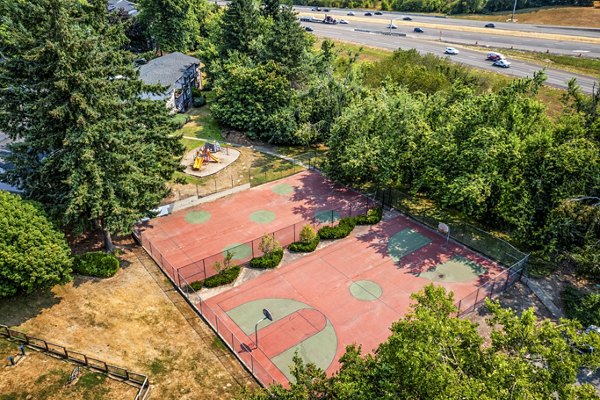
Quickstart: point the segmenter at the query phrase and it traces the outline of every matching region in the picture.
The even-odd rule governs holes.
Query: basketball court
[[[205,317],[246,363],[255,371],[258,362],[262,376],[256,376],[264,383],[273,380],[286,384],[291,378],[289,368],[295,351],[307,362],[312,362],[331,374],[339,368],[338,361],[349,343],[361,344],[364,352],[371,352],[388,337],[391,324],[399,319],[410,309],[410,295],[432,282],[454,292],[455,299],[461,299],[502,272],[504,268],[451,241],[447,244],[444,236],[420,226],[404,216],[397,216],[372,227],[364,235],[345,238],[285,266],[224,292],[197,305]],[[266,308],[271,320],[265,318],[263,312]]]

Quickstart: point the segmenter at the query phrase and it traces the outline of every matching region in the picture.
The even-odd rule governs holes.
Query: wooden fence
[[[48,342],[45,340],[31,336],[25,333],[11,329],[8,326],[0,324],[0,335],[12,340],[20,342],[31,348],[42,351],[47,352],[51,354],[106,374],[114,378],[131,383],[139,388],[134,400],[145,400],[149,392],[150,384],[146,375],[136,373],[120,367],[109,364],[104,361],[88,356],[82,353],[70,350],[63,346]]]

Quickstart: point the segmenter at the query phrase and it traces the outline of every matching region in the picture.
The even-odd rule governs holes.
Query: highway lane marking
[[[437,31],[454,31],[478,33],[483,33],[489,35],[499,35],[519,37],[524,37],[540,39],[557,40],[586,43],[600,44],[600,38],[582,37],[567,35],[534,32],[514,31],[502,29],[470,27],[471,26],[451,25],[437,24],[426,22],[404,21],[397,19],[392,19],[394,25],[408,27],[417,27],[433,29]],[[344,20],[357,22],[372,23],[389,26],[390,19],[386,19],[371,17],[349,16],[344,16]]]

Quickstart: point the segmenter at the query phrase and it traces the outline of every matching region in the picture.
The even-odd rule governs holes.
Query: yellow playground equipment
[[[213,153],[215,150],[220,152],[220,146],[217,144],[212,144],[206,143],[203,148],[197,150],[195,155],[193,164],[191,169],[197,170],[201,169],[205,162],[215,162],[219,163],[220,159],[216,157]]]

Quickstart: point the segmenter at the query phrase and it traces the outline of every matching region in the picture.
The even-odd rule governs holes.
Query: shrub
[[[283,249],[279,248],[269,253],[264,254],[263,256],[254,258],[250,260],[249,265],[254,268],[267,269],[275,268],[280,263],[283,256]]]
[[[260,251],[265,254],[265,255],[270,254],[278,250],[281,250],[281,244],[275,239],[273,235],[267,234],[261,238],[261,241],[259,247]]]
[[[192,87],[193,107],[201,107],[205,105],[206,104],[206,100],[199,89],[195,87]]]
[[[565,308],[565,312],[568,318],[577,320],[585,327],[589,325],[600,325],[600,294],[596,293],[585,294],[580,290],[570,285],[561,293]]]
[[[197,291],[203,288],[203,287],[210,288],[216,287],[234,282],[240,274],[241,268],[240,266],[234,266],[221,271],[221,272],[216,275],[208,278],[203,281],[196,281],[191,283],[190,285],[193,289]]]
[[[294,252],[311,252],[315,250],[318,245],[320,241],[320,237],[315,235],[315,239],[309,242],[300,241],[296,242],[293,243],[289,245],[288,250]]]
[[[355,218],[351,217],[347,217],[341,219],[337,225],[332,227],[327,226],[319,229],[318,234],[321,239],[340,239],[348,236],[354,228],[356,224]]]
[[[81,255],[75,256],[73,270],[77,273],[83,275],[104,278],[110,277],[116,274],[120,265],[119,260],[112,254],[99,251],[97,252],[91,252]]]
[[[382,208],[369,209],[366,214],[357,216],[356,215],[355,220],[357,225],[372,225],[376,224],[381,221],[383,213]]]
[[[310,243],[314,241],[318,236],[314,229],[311,225],[305,225],[302,229],[299,236],[300,238],[300,242],[306,243]]]

